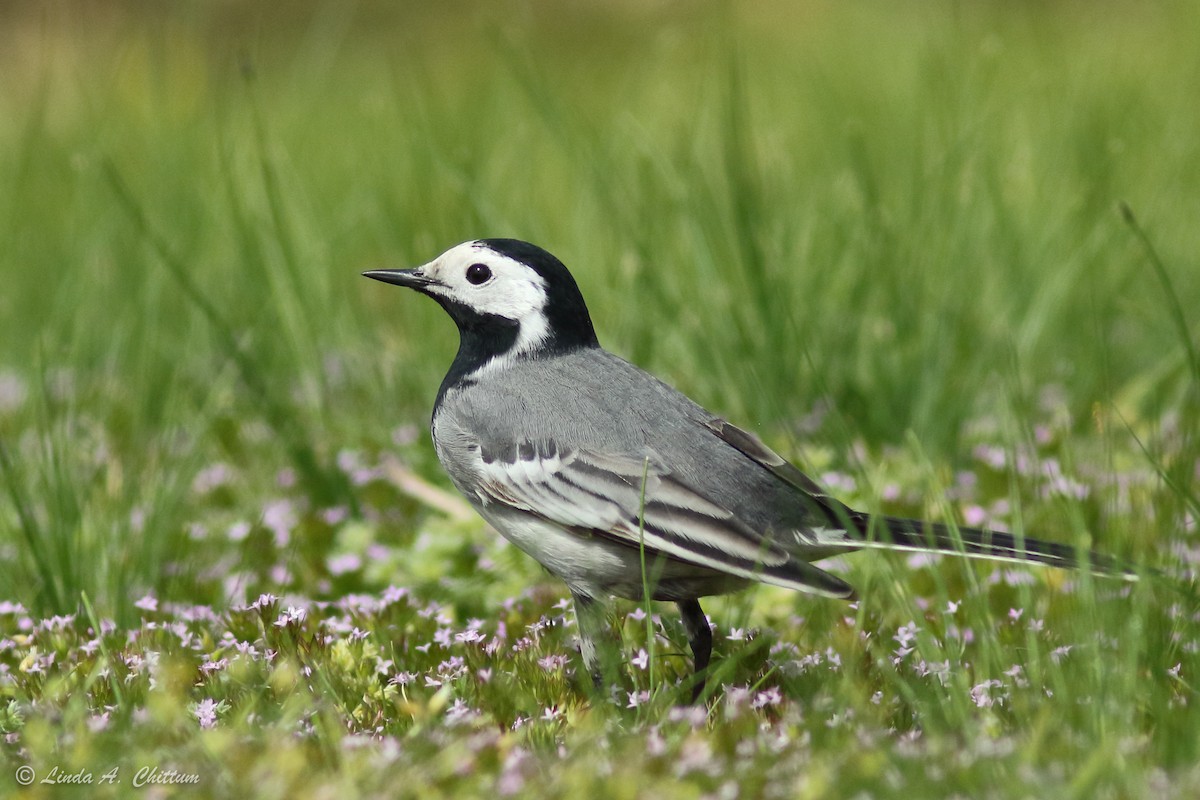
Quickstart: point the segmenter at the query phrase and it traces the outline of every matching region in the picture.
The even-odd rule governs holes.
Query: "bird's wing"
[[[644,545],[649,554],[660,553],[668,557],[741,577],[836,597],[849,597],[853,590],[840,579],[794,556],[762,532],[754,531],[727,510],[678,481],[652,451],[641,457],[567,448],[551,440],[525,441],[503,448],[480,447],[478,496],[482,503],[497,503],[539,516],[565,528],[586,532],[635,548]]]
[[[755,435],[736,426],[721,418],[713,418],[705,422],[705,427],[723,441],[767,470],[780,480],[807,496],[815,510],[825,517],[830,526],[795,531],[798,543],[816,546],[854,545],[862,540],[856,536],[847,536],[848,532],[859,533],[865,525],[865,518],[826,493],[824,489],[795,466],[771,449]]]

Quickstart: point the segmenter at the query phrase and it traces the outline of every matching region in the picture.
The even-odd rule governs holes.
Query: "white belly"
[[[611,593],[625,595],[623,584],[640,584],[640,561],[636,550],[606,542],[598,537],[574,533],[526,513],[492,506],[476,507],[480,514],[505,538],[541,564],[550,572],[564,581],[572,590],[589,596],[600,597]]]
[[[475,508],[500,534],[565,582],[572,592],[600,599],[610,595],[637,600],[642,598],[644,589],[641,552],[636,548],[608,541],[599,536],[576,533],[521,511],[491,505]],[[726,593],[744,588],[749,580],[673,559],[660,558],[655,552],[647,552],[645,565],[652,597],[661,600],[674,600]]]

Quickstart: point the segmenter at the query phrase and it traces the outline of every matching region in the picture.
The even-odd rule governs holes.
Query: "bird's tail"
[[[1138,575],[1132,568],[1111,557],[1093,551],[1016,535],[1011,533],[962,527],[952,528],[943,524],[894,517],[861,515],[849,531],[857,547],[926,552],[939,552],[989,560],[1040,564],[1070,569],[1082,569],[1097,574],[1136,580]]]

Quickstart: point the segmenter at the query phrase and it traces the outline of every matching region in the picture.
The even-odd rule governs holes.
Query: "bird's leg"
[[[573,596],[583,663],[598,693],[606,694],[618,685],[617,649],[608,625],[604,603],[596,598],[572,591]]]
[[[704,691],[706,675],[710,660],[712,648],[712,632],[707,619],[698,601],[694,599],[677,601],[677,603],[694,657],[694,669],[692,703],[698,703]]]

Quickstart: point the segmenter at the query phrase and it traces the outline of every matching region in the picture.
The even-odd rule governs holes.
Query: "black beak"
[[[398,270],[382,269],[380,270],[370,270],[362,273],[362,275],[385,283],[397,285],[422,291],[429,286],[438,282],[427,276],[419,269],[404,269]]]

